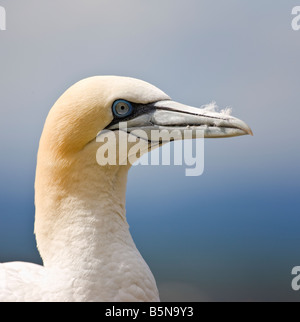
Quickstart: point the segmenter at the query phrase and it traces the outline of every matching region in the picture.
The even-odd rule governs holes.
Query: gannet
[[[66,91],[52,107],[46,120],[40,141],[37,162],[35,189],[35,231],[37,246],[43,261],[43,266],[30,263],[15,262],[0,264],[0,301],[159,301],[159,294],[155,280],[148,266],[137,249],[130,233],[125,212],[125,199],[127,176],[130,164],[100,166],[96,160],[96,154],[100,144],[96,138],[105,129],[120,133],[116,126],[121,122],[128,122],[127,136],[135,129],[143,129],[147,132],[150,128],[177,129],[182,132],[189,127],[203,129],[205,137],[228,137],[251,134],[251,130],[246,123],[225,113],[220,113],[203,108],[194,108],[172,101],[169,96],[156,87],[146,82],[128,77],[108,76],[97,76],[81,80]]]

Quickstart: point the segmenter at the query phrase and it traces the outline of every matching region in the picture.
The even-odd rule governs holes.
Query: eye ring
[[[128,101],[122,100],[116,100],[113,104],[112,110],[113,110],[114,115],[118,117],[119,118],[123,118],[128,116],[132,113],[133,109],[132,105]]]

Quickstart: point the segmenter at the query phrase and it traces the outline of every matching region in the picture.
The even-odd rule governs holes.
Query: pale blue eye
[[[132,113],[133,109],[131,104],[128,102],[124,100],[118,100],[116,101],[115,101],[112,108],[113,110],[114,115],[118,117],[123,118],[128,116]]]

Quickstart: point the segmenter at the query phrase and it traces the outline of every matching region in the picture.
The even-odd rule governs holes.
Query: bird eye
[[[115,116],[123,118],[131,114],[133,109],[131,104],[128,102],[124,100],[118,100],[114,102],[113,107],[113,112],[115,115]]]

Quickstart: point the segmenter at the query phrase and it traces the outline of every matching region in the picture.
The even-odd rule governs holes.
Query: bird
[[[129,137],[134,134],[136,142],[144,142],[151,151],[150,138],[139,136],[137,129],[148,135],[150,129],[177,130],[181,133],[188,129],[196,130],[202,130],[204,138],[219,138],[253,134],[249,126],[244,122],[226,113],[206,108],[195,108],[174,101],[161,90],[147,82],[130,77],[106,75],[88,77],[74,84],[62,94],[50,110],[45,122],[38,148],[35,184],[35,217],[34,230],[38,250],[43,261],[43,265],[21,262],[0,263],[0,301],[37,302],[156,302],[160,301],[159,293],[154,276],[136,246],[131,235],[126,217],[125,201],[127,175],[132,163],[99,165],[96,156],[100,146],[99,136],[106,131],[115,134],[118,144],[121,133]],[[125,131],[119,125],[127,122],[127,127]],[[159,141],[158,146],[164,143]]]

